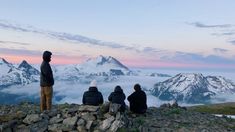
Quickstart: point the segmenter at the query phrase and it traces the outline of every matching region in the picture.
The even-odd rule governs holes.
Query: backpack
[[[115,114],[120,110],[121,104],[114,103],[110,103],[109,110],[110,115],[111,114]]]

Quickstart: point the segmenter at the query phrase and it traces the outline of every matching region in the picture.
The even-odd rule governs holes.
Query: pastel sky
[[[208,69],[212,68],[216,69],[235,70],[235,25],[234,8],[235,0],[152,0],[71,0],[67,1],[63,0],[42,0],[38,1],[28,0],[2,0],[0,6],[0,57],[12,63],[19,63],[24,59],[31,63],[40,64],[43,50],[50,50],[53,54],[52,64],[80,64],[89,58],[93,58],[99,55],[112,56],[116,58],[126,65],[130,67],[161,68],[195,68]]]

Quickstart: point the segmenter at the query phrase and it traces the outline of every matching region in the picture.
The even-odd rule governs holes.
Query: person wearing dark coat
[[[122,88],[120,86],[116,86],[114,90],[114,92],[113,92],[109,95],[108,100],[112,103],[120,104],[121,105],[120,110],[122,112],[124,112],[126,107],[125,103],[125,99],[126,97],[124,93],[123,92]]]
[[[50,110],[51,108],[52,103],[53,89],[54,82],[53,73],[51,67],[49,63],[51,61],[51,57],[52,53],[49,51],[44,51],[42,58],[43,58],[42,65],[41,63],[40,70],[40,78],[41,94],[40,105],[40,109],[43,113],[44,110]]]
[[[134,87],[135,92],[134,92],[127,98],[130,104],[130,109],[133,113],[142,114],[146,112],[147,108],[147,99],[146,94],[145,92],[141,90],[141,86],[139,84],[135,84]]]
[[[99,92],[97,88],[96,82],[94,79],[90,84],[89,90],[85,92],[84,91],[82,102],[83,100],[83,104],[88,105],[99,106],[97,105],[103,104],[103,97],[101,93],[102,92]]]

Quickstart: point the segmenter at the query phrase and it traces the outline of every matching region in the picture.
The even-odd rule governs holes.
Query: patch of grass
[[[177,114],[181,114],[181,112],[182,112],[180,108],[172,108],[174,109],[170,109],[165,113],[163,114],[166,115],[170,115]]]
[[[140,131],[136,128],[130,128],[132,129],[124,128],[120,128],[116,131],[119,132],[138,132]]]
[[[136,123],[140,126],[144,124],[145,122],[144,117],[137,117],[135,120]]]
[[[194,106],[189,108],[189,110],[200,112],[208,113],[213,114],[218,114],[231,115],[235,115],[235,104],[233,103],[229,103],[225,104],[220,104],[210,105]]]

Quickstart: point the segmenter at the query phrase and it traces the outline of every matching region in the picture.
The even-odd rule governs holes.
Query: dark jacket
[[[116,87],[114,91],[115,92],[113,92],[109,95],[108,100],[113,103],[121,104],[121,106],[120,110],[123,111],[124,111],[126,106],[124,101],[125,101],[126,96],[125,95],[123,92],[123,91],[120,87]]]
[[[101,93],[101,91],[100,93],[96,87],[90,87],[88,91],[84,92],[83,97],[83,104],[88,105],[92,105],[97,106],[101,104],[103,104],[103,97]]]
[[[141,114],[146,112],[147,108],[147,100],[145,92],[141,90],[138,90],[133,93],[127,98],[130,103],[130,109],[132,112]]]
[[[54,84],[54,80],[52,71],[51,67],[49,63],[50,62],[51,52],[44,52],[43,57],[43,61],[40,68],[41,71],[40,76],[40,86],[44,87],[45,86],[53,86]]]

